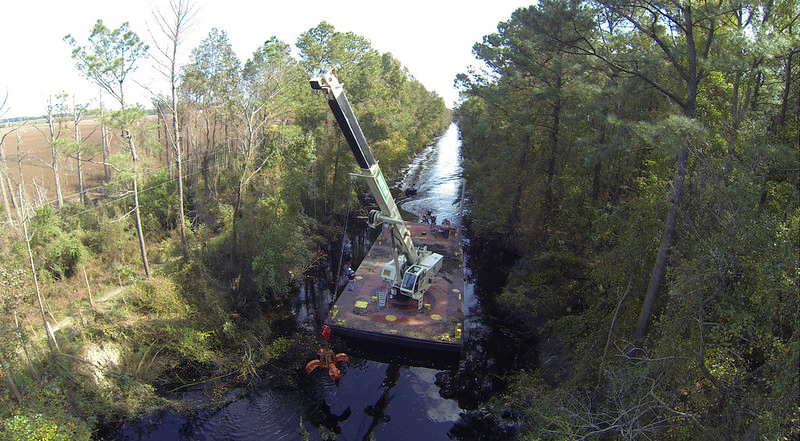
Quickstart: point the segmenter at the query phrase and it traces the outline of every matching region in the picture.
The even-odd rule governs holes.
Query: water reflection
[[[418,191],[415,195],[400,200],[400,205],[405,211],[421,215],[427,210],[432,210],[439,222],[447,218],[457,224],[461,221],[459,208],[462,174],[462,169],[460,161],[460,143],[457,126],[452,123],[445,134],[433,145],[426,148],[410,163],[398,185],[403,189],[414,188]]]
[[[320,400],[330,407],[328,412],[332,415],[348,416],[335,421],[335,428],[324,424],[308,431],[312,433],[311,439],[330,433],[335,433],[345,440],[429,440],[447,439],[447,434],[457,420],[460,410],[455,402],[441,397],[433,381],[438,370],[405,366],[396,363],[386,364],[363,359],[353,365],[344,368],[342,378],[337,388],[329,381],[316,385]],[[321,375],[313,380],[324,380]]]

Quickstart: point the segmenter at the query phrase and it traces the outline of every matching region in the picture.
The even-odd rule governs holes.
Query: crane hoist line
[[[334,69],[310,78],[311,89],[323,91],[330,107],[352,151],[361,172],[359,176],[364,178],[380,209],[371,211],[368,218],[368,224],[372,227],[384,226],[390,230],[393,243],[393,259],[383,266],[381,278],[390,284],[397,294],[404,295],[418,301],[418,308],[423,305],[423,296],[442,266],[443,256],[414,245],[409,232],[401,216],[378,164],[367,142]]]

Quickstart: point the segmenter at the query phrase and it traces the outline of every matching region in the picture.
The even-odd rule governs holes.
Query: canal
[[[452,437],[452,430],[463,411],[456,399],[459,384],[470,387],[469,383],[459,378],[459,367],[464,370],[465,361],[451,363],[445,367],[418,363],[411,357],[372,356],[362,348],[352,354],[352,362],[343,367],[341,380],[335,385],[326,374],[315,372],[295,390],[281,390],[268,387],[262,390],[228,390],[221,392],[230,404],[187,414],[167,410],[153,414],[136,423],[119,428],[113,439],[132,440],[301,440],[306,438],[312,440],[446,440]],[[418,216],[429,210],[440,220],[448,219],[459,225],[462,175],[458,130],[454,123],[437,142],[423,150],[409,165],[396,184],[402,194],[397,203],[409,216]],[[326,282],[311,279],[302,287],[292,307],[299,331],[311,332],[318,329],[334,298]],[[350,250],[369,248],[370,232],[362,229],[351,237],[347,246]],[[478,308],[469,284],[465,291],[466,315]],[[480,323],[467,318],[466,332],[480,330]],[[448,378],[449,389],[445,394],[440,387],[441,378]],[[482,350],[482,346],[472,343],[469,350]],[[475,355],[463,354],[469,360],[475,359]],[[334,347],[337,351],[350,349],[346,347]],[[185,400],[193,400],[192,394],[187,394]],[[341,341],[333,340],[334,344],[347,345]],[[406,194],[401,190],[414,189]]]

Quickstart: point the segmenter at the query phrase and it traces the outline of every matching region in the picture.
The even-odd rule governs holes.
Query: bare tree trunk
[[[55,147],[51,148],[52,162],[52,166],[54,178],[54,183],[56,191],[57,201],[57,205],[60,209],[64,204],[63,194],[61,188],[59,168],[58,159],[58,155],[57,151]]]
[[[160,11],[154,11],[153,14],[161,31],[168,40],[168,45],[158,47],[165,60],[162,64],[169,79],[171,96],[170,109],[172,116],[172,134],[171,138],[177,172],[179,207],[179,215],[184,261],[188,260],[188,248],[186,238],[184,197],[183,190],[183,150],[181,142],[180,130],[181,126],[178,117],[177,88],[178,73],[177,58],[177,52],[185,30],[191,23],[197,10],[190,0],[169,0],[169,13],[165,14]],[[166,118],[164,115],[165,127],[165,133],[167,135]],[[170,176],[172,171],[170,162]]]
[[[22,157],[21,151],[22,139],[19,133],[15,133],[17,142],[17,164],[18,168],[19,184],[23,184],[22,161]],[[20,205],[23,203],[20,201]],[[17,209],[20,209],[19,205]]]
[[[82,266],[83,276],[84,274],[85,283],[87,287],[87,295],[89,302],[91,308],[94,308],[94,305],[91,292],[90,286],[87,275],[85,270],[85,266]]]
[[[695,11],[691,2],[675,4],[681,14],[674,16],[665,13],[657,8],[649,9],[648,2],[642,2],[648,12],[670,21],[680,28],[683,36],[679,46],[673,48],[663,42],[655,32],[655,27],[650,28],[630,19],[633,25],[649,31],[648,37],[657,43],[668,59],[676,61],[675,50],[680,49],[684,62],[673,65],[686,87],[685,98],[681,99],[678,94],[668,92],[662,89],[669,98],[681,106],[685,118],[696,119],[696,108],[700,82],[706,76],[705,63],[714,45],[715,30],[717,25],[716,17],[705,15],[700,11]],[[637,347],[641,346],[649,324],[651,314],[668,265],[667,261],[673,242],[688,169],[691,139],[685,139],[678,153],[675,174],[672,183],[672,191],[668,203],[668,211],[663,230],[659,249],[642,306],[633,338],[634,343]],[[701,16],[711,22],[708,27],[699,25],[694,12],[700,12]],[[636,75],[655,85],[657,81],[647,76],[643,71],[637,71]]]
[[[175,156],[177,168],[177,174],[179,206],[179,215],[181,231],[181,237],[183,249],[183,256],[186,261],[189,257],[186,237],[185,214],[183,180],[182,161],[182,157],[179,136],[179,131],[177,127],[177,117],[176,112],[173,112],[173,122],[175,125],[175,140],[176,154]],[[173,90],[173,101],[175,95],[174,88]]]
[[[51,153],[51,161],[50,168],[52,169],[57,199],[57,205],[60,209],[64,204],[63,195],[60,182],[58,142],[62,134],[63,114],[62,116],[63,106],[59,103],[54,106],[52,96],[48,98],[47,113],[47,127],[49,131],[49,137],[41,129],[37,128],[46,139],[49,145]],[[53,114],[55,110],[59,115]]]
[[[77,167],[78,178],[79,194],[81,204],[86,204],[85,186],[82,165],[82,152],[79,148],[76,153]]]
[[[0,193],[2,193],[3,205],[7,218],[8,225],[11,230],[16,230],[13,220],[9,199],[5,183],[8,178],[7,164],[3,145],[5,138],[8,135],[13,131],[16,136],[17,127],[3,134],[0,138]],[[6,92],[6,97],[0,103],[0,111],[2,111],[5,106],[8,95]],[[9,182],[8,193],[13,192],[12,187],[10,187],[10,180]]]
[[[8,225],[13,229],[15,226],[11,212],[11,207],[7,195],[6,186],[4,180],[4,176],[0,176],[0,192],[2,192],[2,197],[4,206],[4,210],[6,214]]]
[[[785,74],[781,102],[781,106],[776,126],[780,128],[784,126],[786,117],[789,99],[789,92],[791,88],[792,76],[792,61],[794,54],[800,52],[800,49],[796,49],[787,53],[784,70]]]
[[[179,214],[184,261],[188,261],[189,256],[186,237],[185,216],[183,181],[183,158],[181,145],[180,128],[178,118],[177,93],[177,73],[176,69],[177,43],[177,35],[179,31],[179,23],[176,23],[175,33],[176,35],[176,41],[173,45],[171,77],[172,120],[173,128],[173,144],[175,151],[175,160],[177,168],[177,175],[179,206]]]
[[[669,201],[669,208],[662,235],[662,239],[647,291],[639,317],[633,340],[636,346],[640,346],[649,324],[649,319],[659,290],[663,281],[667,265],[667,260],[673,241],[680,205],[682,200],[684,183],[688,166],[689,148],[689,140],[686,140],[679,151],[675,176],[673,182],[673,191]]]
[[[0,191],[2,194],[3,204],[9,226],[13,229],[17,228],[13,220],[12,211],[10,200],[10,195],[13,191],[13,187],[7,187],[6,182],[10,183],[8,176],[7,164],[2,143],[2,139],[0,139]]]
[[[180,128],[175,103],[176,95],[176,89],[173,75],[172,104],[166,109],[171,112],[172,118],[172,127],[171,131],[166,122],[167,120],[164,114],[164,106],[159,106],[159,118],[164,120],[165,133],[169,146],[174,150],[175,168],[177,172],[178,195],[179,201],[179,221],[181,229],[181,236],[184,260],[188,260],[188,248],[186,239],[185,218],[185,212],[183,192],[183,151],[181,143]],[[172,173],[173,165],[170,161],[170,174]]]
[[[4,200],[10,203],[13,208],[17,210],[17,205],[13,193],[13,186],[9,175],[8,168],[7,159],[4,153],[4,149],[1,142],[0,145],[0,174],[1,174],[0,178],[5,180],[6,187],[8,194],[7,200],[4,193]]]
[[[83,115],[83,109],[78,107],[73,100],[73,108],[74,138],[76,146],[76,155],[78,179],[79,195],[81,204],[86,204],[85,195],[85,187],[82,163],[82,151],[83,153],[82,139],[79,125]]]
[[[102,101],[102,93],[100,96],[101,140],[101,145],[104,169],[104,179],[105,183],[111,183],[111,168],[108,161],[109,161],[110,152],[108,136],[108,130],[104,121],[105,113]]]
[[[629,293],[631,289],[632,283],[634,276],[630,277],[626,290],[623,294],[618,302],[614,315],[612,319],[608,333],[606,342],[599,366],[598,375],[598,382],[602,377],[603,369],[605,361],[613,336],[617,320],[623,303]]]
[[[147,258],[146,247],[143,235],[143,231],[141,221],[139,200],[138,197],[138,175],[136,171],[134,171],[133,186],[134,210],[135,222],[140,248],[143,265],[146,276],[149,278],[151,274]],[[131,152],[134,168],[136,168],[138,160],[132,134],[129,131],[125,130],[124,135],[128,140],[129,147]]]
[[[562,101],[560,97],[562,86],[562,77],[557,74],[555,86],[557,95],[555,101],[552,105],[551,121],[552,125],[549,129],[549,135],[551,147],[551,151],[548,160],[548,164],[545,200],[546,208],[545,217],[546,215],[545,226],[548,229],[551,219],[554,205],[553,200],[553,182],[556,172],[556,162],[560,137],[560,112],[562,108]]]
[[[16,386],[13,379],[13,375],[5,359],[2,354],[2,351],[0,351],[0,368],[2,368],[2,372],[0,374],[5,374],[6,379],[13,394],[17,402],[20,403],[22,402],[22,398],[19,391]]]
[[[133,135],[127,127],[123,125],[122,132],[123,138],[127,139],[128,145],[131,153],[133,168],[133,188],[134,210],[135,223],[141,254],[142,261],[146,276],[149,278],[151,274],[148,262],[146,250],[146,245],[144,239],[140,213],[140,206],[138,196],[138,172],[137,168],[138,162],[138,157]],[[120,91],[119,101],[122,113],[126,111],[124,96]]]
[[[47,200],[46,193],[47,189],[37,183],[35,178],[32,178],[32,184],[34,188],[36,197],[36,203],[33,208],[37,208],[43,206]]]
[[[21,148],[21,140],[20,135],[16,132],[17,144],[17,160],[19,172],[20,181],[19,185],[21,186],[22,179],[21,160],[20,150]],[[18,221],[21,225],[24,221],[23,212],[23,201],[20,193],[20,198],[15,204],[16,209],[17,211]],[[7,182],[8,185],[9,193],[13,193],[11,182],[9,178]],[[8,172],[6,175],[8,179]],[[14,202],[12,199],[12,203]]]
[[[47,327],[47,321],[40,289],[38,284],[38,280],[31,249],[30,246],[30,241],[27,229],[27,224],[23,218],[22,222],[25,241],[29,257],[29,261],[36,293],[37,300],[44,326]],[[20,205],[23,205],[24,198],[22,192],[22,185],[19,183]],[[48,344],[52,355],[55,356],[55,348],[48,337]]]

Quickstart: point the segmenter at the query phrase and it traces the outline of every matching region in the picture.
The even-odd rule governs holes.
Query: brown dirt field
[[[15,133],[9,133],[0,145],[6,157],[8,172],[14,186],[21,182],[25,191],[34,201],[38,201],[37,191],[34,184],[45,191],[45,202],[53,202],[57,199],[52,168],[50,168],[52,157],[46,136],[50,136],[46,124],[25,125],[16,131],[20,134],[19,144]],[[87,120],[80,123],[80,130],[85,142],[92,146],[90,154],[84,154],[83,172],[86,189],[102,185],[104,176],[102,162],[100,124],[98,120]],[[77,166],[77,160],[62,153],[59,158],[60,178],[65,202],[77,201],[79,197]],[[119,153],[123,144],[118,130],[109,129],[112,154]],[[61,137],[70,140],[74,138],[74,128],[70,122]],[[12,129],[0,127],[0,138]],[[22,180],[20,180],[20,167],[22,174]]]
[[[8,172],[13,184],[22,183],[26,192],[33,197],[36,193],[33,183],[46,190],[46,199],[53,202],[56,198],[53,172],[49,165],[53,160],[46,137],[37,129],[41,129],[49,137],[47,126],[43,124],[32,126],[28,125],[17,130],[20,136],[19,144],[14,132],[6,136],[1,146],[6,156]],[[60,176],[65,203],[78,199],[77,161],[61,153],[59,160]],[[100,126],[97,120],[81,121],[80,128],[83,137],[88,137],[85,142],[95,146],[88,157],[97,162],[102,162],[102,155],[100,147]],[[101,164],[84,162],[83,169],[85,184],[87,188],[101,185],[103,180],[103,168]],[[61,137],[65,139],[74,139],[74,128],[70,125]],[[119,135],[112,134],[112,151],[119,151]],[[3,128],[0,132],[0,137],[11,129]],[[22,180],[20,180],[20,167],[22,172]]]

